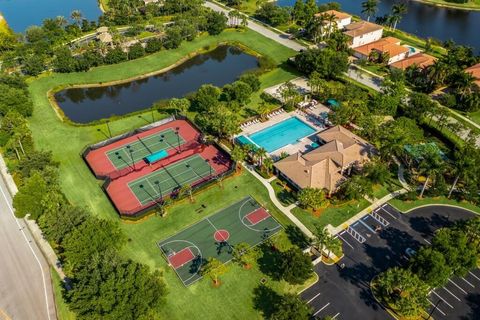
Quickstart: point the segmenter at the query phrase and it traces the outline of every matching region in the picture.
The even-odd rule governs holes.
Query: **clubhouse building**
[[[341,126],[336,126],[316,134],[317,142],[321,144],[318,148],[306,153],[298,152],[279,161],[274,164],[277,173],[288,181],[299,190],[305,188],[313,188],[326,189],[330,194],[336,190],[352,168],[361,168],[365,162],[369,161],[371,156],[375,150],[373,146],[347,129]]]

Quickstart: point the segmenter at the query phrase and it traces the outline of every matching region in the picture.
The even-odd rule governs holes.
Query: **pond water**
[[[408,8],[408,12],[403,17],[398,26],[399,29],[416,35],[423,38],[431,37],[443,41],[451,39],[457,43],[470,46],[474,48],[476,52],[480,52],[480,11],[471,11],[450,9],[437,7],[424,4],[411,0],[406,2]],[[365,0],[318,0],[317,3],[325,3],[333,1],[340,3],[342,11],[361,16],[361,3]],[[390,12],[392,6],[396,0],[380,0],[378,8],[377,16],[382,16]],[[277,3],[282,6],[293,6],[296,0],[278,0]]]
[[[235,81],[243,73],[258,67],[258,58],[245,53],[237,48],[229,46],[220,46],[213,51],[198,55],[167,72],[142,79],[116,85],[85,88],[71,88],[56,93],[55,97],[59,106],[68,118],[77,123],[86,123],[96,120],[108,118],[114,115],[122,115],[148,108],[157,101],[182,96],[195,91],[203,84],[212,84],[220,87]]]
[[[84,17],[89,20],[97,20],[102,13],[99,7],[97,0],[0,0],[0,11],[7,21],[10,27],[16,32],[22,32],[28,27],[32,25],[40,25],[45,18],[53,18],[57,16],[62,16],[68,19],[72,11],[76,10],[80,10]]]

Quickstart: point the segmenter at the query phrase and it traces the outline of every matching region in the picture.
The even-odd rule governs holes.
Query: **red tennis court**
[[[89,151],[85,159],[91,169],[97,177],[106,177],[115,178],[148,165],[143,161],[144,157],[160,150],[166,150],[169,157],[183,150],[187,144],[189,145],[197,141],[201,133],[185,120],[174,120],[164,124],[119,140],[93,150]]]
[[[245,218],[253,225],[257,224],[266,219],[270,217],[270,214],[262,207],[263,208],[258,208],[258,209],[246,215]]]

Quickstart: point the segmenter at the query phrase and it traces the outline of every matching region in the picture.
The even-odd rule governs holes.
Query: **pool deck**
[[[282,113],[271,117],[268,121],[256,123],[244,128],[242,132],[238,135],[249,135],[281,122],[292,117],[296,117],[303,121],[315,129],[316,129],[316,133],[303,138],[297,144],[290,144],[285,146],[270,153],[273,158],[279,157],[282,152],[286,152],[289,154],[293,154],[297,152],[305,152],[313,141],[309,138],[326,129],[324,126],[319,124],[312,116],[313,115],[318,116],[322,112],[330,113],[330,109],[319,103],[314,107],[305,112],[298,109],[289,113]]]

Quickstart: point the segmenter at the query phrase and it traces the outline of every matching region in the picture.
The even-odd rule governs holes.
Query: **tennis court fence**
[[[170,199],[174,201],[182,200],[188,197],[189,194],[179,195],[178,191],[173,192],[167,196],[164,196],[163,199],[159,199],[155,202],[150,203],[146,206],[138,205],[135,209],[121,211],[121,212],[117,209],[122,217],[122,218],[127,219],[136,220],[158,209],[161,205],[165,199]],[[228,170],[220,174],[217,174],[213,176],[207,176],[191,184],[192,193],[195,193],[226,178],[234,173],[236,167],[236,163],[232,161],[230,166]],[[114,203],[110,197],[107,191],[109,185],[113,180],[109,178],[106,178],[104,183],[102,186],[111,204],[115,207]]]

